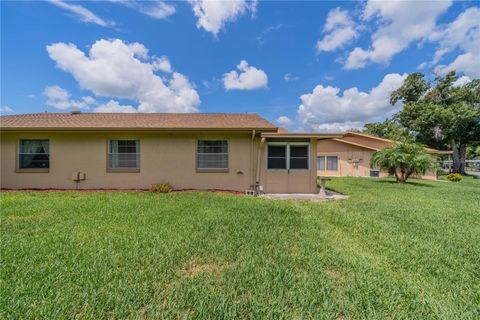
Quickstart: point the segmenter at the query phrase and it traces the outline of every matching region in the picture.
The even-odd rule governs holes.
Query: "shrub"
[[[172,191],[173,189],[170,183],[167,182],[163,183],[151,184],[150,190],[151,192],[160,193],[168,193]]]
[[[371,166],[380,168],[380,169],[394,174],[398,183],[404,183],[412,176],[419,176],[423,175],[428,171],[436,169],[436,164],[430,154],[426,153],[423,146],[413,143],[401,142],[377,151],[372,155],[371,162]]]
[[[452,174],[448,174],[447,179],[453,182],[458,182],[463,180],[463,176],[461,174],[457,173],[450,173]]]

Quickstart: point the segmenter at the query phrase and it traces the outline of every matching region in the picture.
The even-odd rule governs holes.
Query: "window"
[[[228,140],[199,140],[197,143],[197,169],[214,170],[228,170]]]
[[[308,169],[308,146],[306,145],[291,145],[289,146],[290,150],[290,155],[289,168],[292,169]]]
[[[20,140],[19,151],[19,169],[49,169],[49,140],[44,140],[36,139],[34,140]]]
[[[309,146],[306,144],[288,144],[267,144],[267,169],[309,169]]]
[[[317,166],[318,170],[337,171],[338,169],[338,157],[336,156],[321,156],[317,157]]]
[[[139,140],[109,140],[108,166],[109,169],[139,169]]]
[[[285,145],[268,145],[267,156],[267,165],[268,169],[286,169],[287,167],[287,146]]]

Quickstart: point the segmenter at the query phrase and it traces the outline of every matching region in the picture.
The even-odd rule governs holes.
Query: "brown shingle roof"
[[[210,130],[233,129],[244,130],[249,129],[272,130],[277,130],[275,126],[263,118],[256,114],[218,114],[184,113],[180,114],[168,113],[135,113],[131,114],[123,113],[82,113],[78,114],[64,113],[36,113],[32,114],[9,115],[0,117],[0,125],[2,130],[48,130],[106,130],[110,129],[115,130],[172,130]]]

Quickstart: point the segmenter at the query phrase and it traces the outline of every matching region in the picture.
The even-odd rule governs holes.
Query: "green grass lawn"
[[[459,183],[415,181],[406,185],[398,185],[389,180],[360,178],[338,178],[330,181],[328,187],[351,196],[346,200],[322,203],[287,202],[224,194],[185,192],[166,194],[138,193],[19,192],[1,194],[1,290],[0,319],[101,319],[237,318],[264,319],[306,319],[480,319],[480,180],[467,179]]]

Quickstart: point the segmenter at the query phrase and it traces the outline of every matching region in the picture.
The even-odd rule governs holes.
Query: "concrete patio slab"
[[[330,190],[326,190],[326,195],[322,196],[318,194],[291,193],[287,194],[264,194],[259,197],[261,197],[276,200],[299,200],[320,201],[337,200],[349,198],[349,196],[338,193]]]

